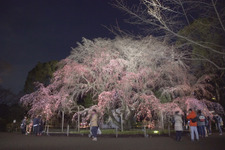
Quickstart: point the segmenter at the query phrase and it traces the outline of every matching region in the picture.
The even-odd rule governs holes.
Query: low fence
[[[133,127],[130,129],[121,131],[121,129],[116,127],[117,128],[100,128],[101,132],[101,136],[119,137],[129,137],[133,136],[137,137],[149,137],[153,136],[162,135],[169,136],[174,133],[174,130],[169,126],[165,129],[151,129],[144,126],[142,127]],[[90,132],[90,128],[89,127],[85,128],[82,128],[78,129],[77,127],[68,124],[64,127],[63,128],[58,126],[58,127],[50,125],[47,125],[46,124],[44,133],[47,135],[53,135],[74,136],[89,136]]]

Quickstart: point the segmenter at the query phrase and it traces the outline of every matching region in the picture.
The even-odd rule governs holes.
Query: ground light
[[[158,134],[160,132],[158,130],[154,130],[153,132],[154,134]]]

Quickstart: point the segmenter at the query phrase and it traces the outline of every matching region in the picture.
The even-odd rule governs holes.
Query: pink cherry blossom
[[[55,116],[58,112],[63,111],[67,114],[73,114],[74,118],[78,114],[77,110],[78,100],[84,98],[87,94],[91,95],[95,104],[89,108],[85,108],[81,106],[80,114],[88,119],[88,115],[92,109],[97,109],[101,117],[106,114],[119,126],[119,119],[121,116],[128,125],[130,120],[139,120],[142,118],[146,118],[150,119],[160,111],[164,111],[164,115],[173,115],[174,111],[178,110],[182,112],[190,108],[202,109],[204,113],[208,115],[209,111],[208,107],[216,107],[207,101],[200,101],[193,97],[187,97],[195,93],[199,95],[202,93],[206,96],[210,95],[207,89],[211,86],[205,81],[211,77],[209,75],[197,80],[189,73],[188,68],[181,59],[182,54],[174,52],[173,48],[151,37],[147,37],[142,39],[136,40],[129,38],[124,38],[118,37],[112,40],[110,39],[102,39],[100,38],[92,40],[83,39],[83,44],[78,43],[78,47],[73,48],[70,56],[60,62],[59,68],[55,73],[50,85],[45,87],[43,84],[37,84],[38,90],[21,98],[21,102],[26,106],[31,108],[29,112],[30,115],[41,114],[48,119]],[[173,100],[166,103],[160,103],[161,96],[168,96]],[[222,108],[219,105],[218,107],[222,113]],[[173,59],[175,57],[178,59]]]

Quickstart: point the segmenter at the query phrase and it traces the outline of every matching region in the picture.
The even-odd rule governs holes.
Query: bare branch
[[[219,21],[224,31],[224,27],[220,17],[215,5],[214,1],[212,0],[213,6],[207,2],[203,1],[177,0],[170,1],[166,0],[140,0],[142,5],[142,6],[136,9],[136,11],[132,8],[125,5],[123,0],[117,0],[115,6],[124,11],[132,16],[131,24],[138,24],[146,26],[149,25],[149,29],[145,29],[145,31],[155,31],[161,34],[163,33],[159,31],[164,31],[165,37],[170,39],[172,42],[176,38],[182,39],[186,41],[187,45],[195,45],[213,53],[221,55],[225,55],[225,53],[223,50],[219,50],[209,45],[217,45],[216,48],[222,48],[224,47],[217,44],[207,44],[202,41],[197,41],[187,36],[182,35],[177,32],[185,26],[182,25],[183,19],[186,19],[187,23],[190,24],[190,22],[187,16],[188,16],[187,12],[184,8],[184,4],[191,6],[191,9],[196,10],[201,7],[201,11],[204,12],[207,17],[213,17],[212,13],[217,14],[217,18]],[[218,25],[217,27],[216,23],[214,28],[218,29]],[[221,69],[224,67],[216,67]],[[213,62],[212,60],[207,62]],[[179,10],[182,11],[183,12],[179,12]],[[215,65],[215,61],[214,63],[213,65]],[[213,8],[214,5],[214,10]]]
[[[225,28],[222,21],[220,16],[216,7],[216,2],[215,4],[214,0],[211,0],[213,7],[216,13],[218,19],[222,28],[224,31],[225,33]]]
[[[181,0],[179,0],[179,3],[182,8],[183,13],[185,17],[188,24],[189,26],[190,24],[190,22],[187,16],[187,14],[182,3],[181,4]]]

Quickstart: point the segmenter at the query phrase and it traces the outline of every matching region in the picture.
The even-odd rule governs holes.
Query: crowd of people
[[[28,135],[29,133],[30,135],[33,130],[33,134],[37,136],[41,136],[42,135],[44,131],[45,123],[41,116],[39,115],[38,115],[32,119],[28,119],[25,115],[24,119],[23,119],[20,127],[21,127],[22,134]]]
[[[203,138],[207,137],[212,134],[212,123],[214,123],[219,132],[219,135],[222,135],[222,130],[223,122],[222,117],[217,114],[212,114],[212,116],[204,116],[200,109],[196,113],[193,109],[189,109],[189,111],[184,120],[181,113],[182,112],[176,111],[173,119],[174,125],[174,129],[176,132],[176,139],[177,141],[181,141],[182,134],[184,125],[184,121],[187,121],[192,141],[196,141],[195,140],[199,141],[199,138]],[[31,133],[32,130],[34,135],[39,136],[43,134],[44,130],[45,123],[40,115],[29,120],[26,116],[22,121],[21,125],[21,129],[22,133],[27,135]],[[99,121],[97,112],[94,108],[91,113],[90,126],[90,133],[89,137],[91,137],[93,141],[97,141],[97,135],[101,132],[99,128]]]
[[[176,132],[176,139],[177,141],[181,141],[181,137],[183,130],[184,122],[186,119],[188,125],[191,137],[191,140],[193,141],[197,140],[198,142],[200,138],[204,138],[207,137],[212,134],[212,123],[214,123],[216,128],[219,132],[219,135],[222,135],[222,130],[223,122],[222,117],[215,113],[210,116],[204,116],[201,110],[196,111],[198,112],[193,111],[195,110],[189,109],[189,111],[184,121],[182,114],[179,111],[175,112],[174,119],[174,128]]]
[[[45,122],[40,115],[38,115],[32,119],[29,119],[25,116],[21,123],[21,128],[22,134],[28,135],[29,133],[30,135],[32,130],[33,135],[40,136],[44,133],[45,123]],[[93,141],[97,141],[97,133],[98,135],[100,131],[101,132],[99,128],[99,121],[96,109],[92,110],[90,122],[90,137],[91,137]]]

